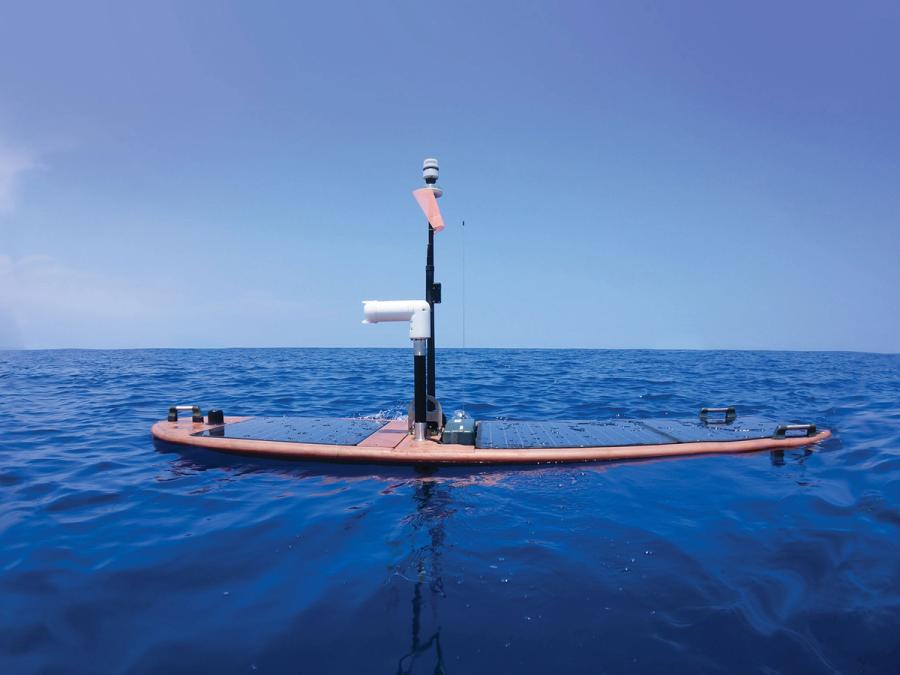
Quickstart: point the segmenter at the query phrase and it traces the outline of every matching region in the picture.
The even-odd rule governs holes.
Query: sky
[[[848,350],[900,352],[900,5],[895,2],[301,2],[37,2],[0,3],[0,348],[407,346],[405,325],[363,326],[361,300],[423,298],[426,224],[410,192],[422,185],[421,160],[439,158],[446,229],[437,236],[436,265],[444,296],[436,317],[437,346]]]

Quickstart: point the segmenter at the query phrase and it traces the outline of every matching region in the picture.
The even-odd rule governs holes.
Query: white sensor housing
[[[434,158],[429,158],[424,160],[423,165],[423,178],[427,184],[435,184],[438,178],[439,172],[438,160]]]
[[[371,300],[364,302],[364,319],[363,323],[370,324],[385,322],[409,321],[409,338],[415,340],[431,338],[430,325],[430,307],[426,301],[422,300],[388,301]]]

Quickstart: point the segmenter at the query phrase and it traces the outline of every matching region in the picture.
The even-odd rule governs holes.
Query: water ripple
[[[772,417],[785,422],[813,420],[837,433],[818,447],[781,452],[573,466],[417,469],[257,460],[153,444],[148,428],[171,403],[197,402],[233,413],[398,417],[405,413],[410,391],[409,350],[264,350],[0,352],[0,490],[0,593],[0,671],[5,672],[574,672],[896,672],[900,642],[900,356],[846,353],[452,350],[439,353],[439,391],[446,411],[463,408],[475,417],[567,419],[690,415],[703,405],[736,404],[740,414]]]

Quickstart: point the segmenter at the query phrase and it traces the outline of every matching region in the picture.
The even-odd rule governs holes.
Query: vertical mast
[[[428,226],[428,239],[426,256],[425,279],[425,298],[430,307],[431,335],[427,342],[427,372],[426,376],[429,411],[435,410],[436,404],[435,345],[434,318],[434,305],[441,303],[441,286],[434,282],[434,229],[429,221]],[[434,193],[436,199],[441,197],[443,193],[441,188],[437,186],[437,182],[439,171],[438,161],[433,158],[427,158],[423,164],[423,177],[426,184]]]
[[[427,392],[429,397],[435,397],[436,386],[435,379],[435,350],[434,327],[434,259],[433,255],[434,237],[434,231],[431,225],[428,226],[428,239],[426,259],[426,287],[425,298],[431,309],[431,329],[432,337],[428,339],[427,348],[427,359],[428,363],[427,378]]]

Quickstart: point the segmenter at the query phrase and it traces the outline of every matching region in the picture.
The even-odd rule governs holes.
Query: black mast
[[[425,298],[429,305],[431,310],[430,322],[431,336],[428,340],[427,353],[428,368],[427,373],[427,395],[435,398],[436,387],[435,382],[435,348],[434,307],[435,303],[434,294],[434,257],[433,253],[434,239],[434,230],[429,222],[428,231],[428,239],[426,261]]]
[[[428,239],[426,256],[425,279],[425,298],[430,308],[430,322],[431,336],[427,342],[427,369],[426,384],[429,412],[435,410],[436,404],[435,332],[435,304],[441,304],[441,285],[434,282],[434,229],[429,221],[428,226]],[[438,161],[432,157],[423,162],[423,176],[426,184],[434,193],[436,199],[442,196],[442,189],[437,186],[437,182],[439,171]]]

